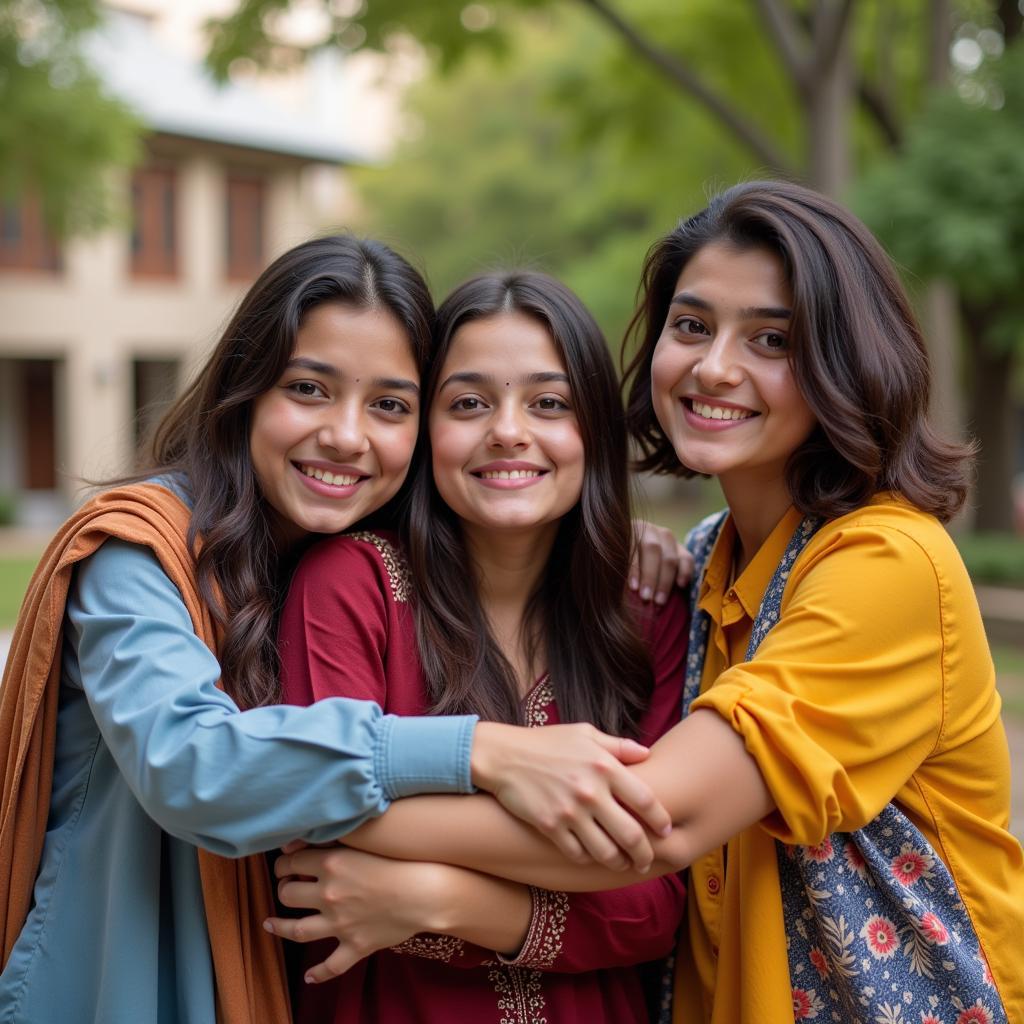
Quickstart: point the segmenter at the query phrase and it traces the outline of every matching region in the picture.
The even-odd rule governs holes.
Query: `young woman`
[[[278,846],[297,836],[313,841],[334,839],[408,793],[494,787],[500,777],[506,805],[542,824],[553,798],[575,809],[553,830],[564,845],[599,821],[642,862],[651,856],[637,823],[617,802],[640,808],[655,825],[660,812],[646,790],[611,755],[643,756],[637,747],[581,726],[566,727],[564,757],[540,761],[532,735],[500,724],[474,729],[474,717],[395,718],[369,703],[336,699],[309,710],[277,705],[276,613],[291,552],[311,534],[340,531],[390,502],[405,479],[417,438],[420,372],[431,344],[433,306],[422,278],[401,258],[381,244],[338,237],[303,244],[275,261],[247,294],[201,374],[161,425],[146,482],[112,489],[89,502],[64,527],[43,557],[19,620],[3,681],[0,729],[5,751],[0,841],[3,971],[0,975],[0,1022],[60,1020],[226,1022],[284,1021],[289,1014],[278,948],[258,924],[272,906],[264,859],[227,860]],[[582,772],[598,799],[584,807],[556,771]]]
[[[717,475],[729,503],[728,516],[695,532],[698,574],[684,719],[634,772],[651,783],[677,825],[660,846],[656,872],[689,865],[688,917],[678,955],[673,1020],[751,1023],[808,1019],[925,1024],[991,1024],[1024,1019],[1024,855],[1009,831],[1009,762],[992,665],[970,580],[942,524],[958,510],[966,493],[968,451],[938,438],[926,422],[930,371],[920,333],[891,263],[865,228],[843,208],[798,185],[756,181],[731,188],[652,247],[633,330],[641,345],[630,369],[629,420],[650,469]],[[429,858],[541,886],[577,890],[622,883],[622,876],[553,859],[551,850],[484,796],[460,804],[434,797],[404,802],[392,819],[368,824],[345,842],[392,857]],[[282,859],[278,871],[335,877],[332,853],[301,851]]]
[[[542,274],[522,272],[476,278],[458,288],[439,308],[436,356],[424,390],[429,400],[427,453],[418,473],[409,532],[409,564],[391,536],[363,531],[327,540],[308,551],[294,576],[280,624],[283,700],[304,703],[339,695],[367,698],[398,714],[475,713],[487,720],[533,726],[580,720],[651,743],[679,720],[687,611],[678,591],[659,612],[643,616],[650,659],[640,639],[639,609],[626,606],[630,537],[626,433],[612,360],[597,325],[569,289]],[[301,987],[295,1017],[301,1022],[499,1021],[529,1005],[533,1018],[625,1024],[649,1019],[639,964],[664,956],[673,944],[684,905],[682,882],[673,874],[618,892],[571,897],[440,865],[406,863],[353,852],[345,854],[365,902],[376,901],[395,922],[392,944],[332,986]],[[281,890],[285,904],[308,890],[298,880]],[[315,966],[323,952],[314,948],[305,965]]]

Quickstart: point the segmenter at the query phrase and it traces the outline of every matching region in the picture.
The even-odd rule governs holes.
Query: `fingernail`
[[[263,921],[263,928],[267,931],[273,933],[273,924],[268,920]]]
[[[642,600],[646,601],[650,600],[653,592],[651,587],[645,586],[641,589],[640,594]]]
[[[636,591],[639,586],[639,582],[638,578],[631,576],[629,580],[629,586],[631,590]]]
[[[667,601],[667,596],[664,592],[660,592],[656,594],[654,599],[656,604],[662,605]]]
[[[671,835],[673,830],[673,824],[668,825],[659,830],[659,834],[663,837],[667,837]]]
[[[316,980],[312,974],[306,974],[303,981],[307,984],[315,984]]]

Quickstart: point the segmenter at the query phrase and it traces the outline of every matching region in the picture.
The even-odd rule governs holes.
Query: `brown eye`
[[[705,336],[709,334],[708,328],[699,320],[693,317],[685,316],[677,319],[673,324],[674,328],[682,334],[693,336]]]

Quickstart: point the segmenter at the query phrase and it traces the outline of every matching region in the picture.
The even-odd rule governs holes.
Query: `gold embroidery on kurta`
[[[416,935],[396,946],[390,947],[392,952],[418,956],[422,958],[450,962],[454,957],[462,954],[464,945],[463,940],[453,936]]]
[[[368,531],[362,531],[344,535],[352,539],[368,543],[375,547],[380,555],[386,569],[392,594],[396,602],[404,603],[409,600],[412,590],[412,576],[407,560],[399,548],[378,534]]]

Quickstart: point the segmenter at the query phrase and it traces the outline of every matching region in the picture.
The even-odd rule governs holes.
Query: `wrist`
[[[474,731],[470,760],[472,784],[479,789],[493,793],[499,781],[499,766],[502,759],[503,735],[505,731],[514,727],[492,722],[478,722]]]
[[[456,877],[463,869],[443,864],[424,864],[425,875],[421,880],[417,901],[418,905],[416,910],[418,931],[444,935],[457,935],[461,923],[459,894],[456,890]]]

